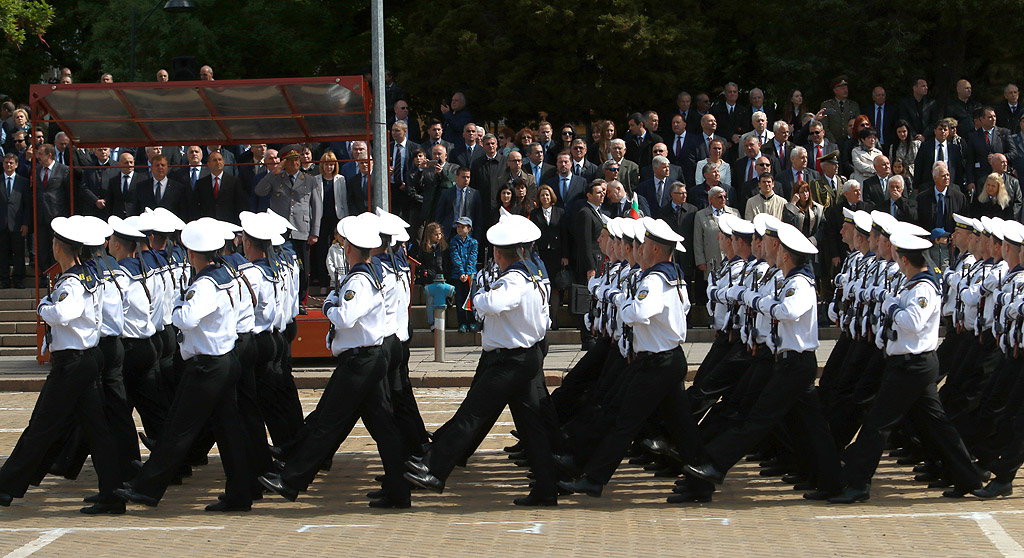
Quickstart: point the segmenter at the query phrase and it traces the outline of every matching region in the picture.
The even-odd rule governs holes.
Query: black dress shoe
[[[720,472],[714,465],[707,463],[699,465],[690,465],[688,464],[683,466],[683,473],[716,484],[721,484],[724,480],[724,473]]]
[[[671,466],[663,467],[659,469],[654,472],[654,476],[657,478],[676,478],[680,476],[682,470],[677,466],[673,465]]]
[[[160,501],[147,495],[139,493],[133,490],[121,488],[123,489],[114,489],[114,495],[118,498],[125,502],[129,501],[151,507],[156,507]]]
[[[138,435],[140,439],[144,446],[152,452],[157,445],[157,441],[149,437],[141,431]]]
[[[272,459],[269,469],[269,472],[279,475],[284,471],[286,464],[283,462],[276,459]]]
[[[972,494],[977,497],[983,499],[990,499],[1000,497],[1006,497],[1011,496],[1013,492],[1012,487],[1012,483],[1001,483],[997,481],[991,481],[986,487],[972,491]]]
[[[785,483],[794,485],[805,481],[804,477],[798,474],[790,474],[782,476],[781,480]]]
[[[428,471],[424,472],[408,472],[404,473],[403,477],[412,484],[439,494],[443,493],[444,489],[444,482],[432,474]]]
[[[13,500],[12,496],[5,493],[0,493],[0,506],[6,507],[10,506]]]
[[[703,491],[692,491],[681,487],[677,487],[673,491],[677,493],[667,497],[667,503],[673,504],[694,503],[707,503],[712,501],[712,493]],[[681,488],[683,490],[675,490]]]
[[[107,499],[101,494],[94,494],[96,495],[89,496],[83,499],[83,502],[91,504],[100,503]]]
[[[919,482],[925,483],[929,483],[937,481],[941,479],[941,474],[937,472],[928,472],[924,473],[918,474],[914,476],[914,481]]]
[[[594,482],[584,475],[570,483],[566,483],[560,482],[556,483],[557,486],[568,489],[573,493],[582,493],[592,497],[600,497],[603,490],[603,485]]]
[[[124,514],[126,511],[126,507],[125,502],[119,500],[115,501],[111,501],[108,498],[107,501],[95,503],[94,505],[87,507],[81,508],[80,512],[87,515],[111,514],[115,515]]]
[[[824,501],[841,495],[841,492],[836,491],[812,490],[803,494],[804,499],[815,501]]]
[[[405,461],[405,463],[407,470],[415,474],[422,475],[430,474],[429,468],[425,465],[423,463],[409,460]]]
[[[939,479],[941,480],[934,481],[928,484],[928,488],[932,489],[947,488],[953,485],[953,483],[948,481],[944,479]]]
[[[388,497],[382,497],[382,498],[374,500],[368,503],[368,507],[379,509],[407,509],[411,507],[411,500],[408,499],[404,500],[394,500]]]
[[[536,507],[553,506],[557,506],[557,497],[541,497],[530,494],[529,496],[514,499],[512,504],[519,506]]]
[[[282,459],[284,452],[280,447],[272,445],[268,445],[268,450],[272,458],[278,459]]]
[[[665,441],[656,439],[647,439],[642,442],[643,447],[649,452],[660,455],[664,455],[671,446]]]
[[[222,500],[214,504],[207,505],[204,511],[213,512],[249,512],[252,508],[251,504],[245,505],[234,505]]]
[[[816,484],[811,481],[804,481],[794,484],[792,488],[795,491],[802,491],[800,492],[814,491],[816,488]]]
[[[518,442],[512,445],[504,447],[503,450],[508,453],[513,453],[522,451],[525,449],[525,445],[521,442]]]
[[[365,494],[368,499],[375,500],[383,498],[386,496],[386,492],[382,489],[376,489]]]
[[[957,487],[953,487],[946,490],[941,495],[946,498],[963,498],[964,496],[973,492],[972,490],[965,490]]]
[[[296,501],[298,494],[297,490],[291,488],[284,484],[283,480],[279,477],[271,477],[268,475],[263,475],[258,477],[258,481],[266,488],[278,494],[284,498],[292,502]]]
[[[521,439],[517,430],[514,429],[509,431],[510,435],[511,435],[517,439]]]
[[[553,454],[553,459],[557,468],[561,471],[575,478],[581,475],[582,471],[571,456],[559,454]]]
[[[527,459],[524,459],[520,460],[514,461],[514,464],[518,467],[528,468],[531,467],[531,462]]]
[[[759,476],[765,477],[778,476],[782,476],[787,475],[788,471],[785,467],[777,466],[770,467],[764,468],[759,472]]]
[[[386,475],[381,474],[383,475],[378,475],[374,477],[375,482],[379,484],[384,482],[385,478],[386,480]]]
[[[866,501],[870,498],[870,494],[867,489],[861,488],[848,487],[839,495],[828,498],[828,503],[839,504],[849,504]]]
[[[934,472],[938,469],[931,463],[926,462],[915,465],[912,470],[915,474],[920,473],[927,473]]]
[[[527,455],[525,451],[519,451],[513,452],[508,454],[508,459],[512,461],[524,460],[527,459]]]
[[[640,466],[645,466],[653,462],[654,458],[650,455],[645,453],[629,459],[628,464]]]

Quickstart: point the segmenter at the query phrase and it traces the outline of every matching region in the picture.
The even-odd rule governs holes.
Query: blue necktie
[[[938,194],[936,217],[936,228],[943,228],[945,220],[944,219],[944,199],[945,195],[941,193]]]
[[[196,180],[197,182],[198,176],[198,171],[197,169],[193,167],[192,169],[191,178],[191,185],[194,191]]]
[[[7,196],[8,200],[10,200],[12,193],[12,181],[13,181],[12,177],[7,177]]]
[[[463,205],[464,189],[459,188],[457,199],[456,217],[457,219],[462,217]]]
[[[567,192],[567,185],[568,179],[564,177],[562,178],[561,179],[561,198],[564,202],[566,198]]]

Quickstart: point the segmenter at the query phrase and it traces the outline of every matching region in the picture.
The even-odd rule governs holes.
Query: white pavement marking
[[[205,530],[224,530],[225,526],[197,526],[193,527],[126,527],[104,528],[56,528],[52,529],[34,528],[0,528],[0,532],[41,532],[40,537],[5,555],[4,558],[23,558],[33,554],[66,534],[78,532],[112,532],[135,531],[182,531]]]
[[[849,515],[841,516],[817,516],[816,519],[845,519],[908,518],[941,517],[957,517],[974,520],[978,525],[982,532],[999,551],[1002,555],[1008,558],[1024,558],[1024,548],[1003,528],[994,515],[999,514],[1024,514],[1024,510],[998,510],[986,512],[973,512],[969,513],[959,512],[888,514]]]

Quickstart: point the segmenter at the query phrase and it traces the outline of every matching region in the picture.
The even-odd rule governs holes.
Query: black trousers
[[[258,365],[258,352],[255,335],[248,333],[239,335],[235,347],[235,354],[239,368],[237,387],[237,398],[240,417],[246,435],[248,459],[253,475],[261,475],[268,471],[271,464],[271,456],[267,442],[267,433],[265,424],[260,412],[255,377],[255,371]]]
[[[823,416],[818,395],[814,385],[817,374],[817,364],[814,350],[797,353],[774,363],[771,375],[741,426],[727,430],[706,445],[712,463],[726,471],[734,465],[752,448],[781,425],[798,424],[803,436],[809,444],[807,450],[811,452],[816,468],[816,478],[819,490],[838,490],[839,456]]]
[[[938,373],[938,360],[934,352],[886,358],[885,370],[878,393],[867,415],[855,442],[846,449],[842,480],[845,485],[861,488],[866,487],[873,475],[890,434],[904,417],[909,417],[923,441],[939,454],[949,475],[958,488],[969,490],[980,487],[980,480],[965,446],[945,413],[937,395],[936,380]]]
[[[25,275],[25,238],[17,231],[0,230],[0,282],[5,284],[12,280],[16,283],[21,282]]]
[[[587,392],[593,388],[598,380],[604,364],[612,347],[611,339],[603,337],[596,341],[594,347],[587,351],[581,358],[567,373],[563,378],[560,386],[550,393],[551,400],[557,414],[560,423],[564,424],[570,420],[585,404]]]
[[[113,490],[120,487],[121,482],[117,459],[117,450],[104,413],[102,389],[100,385],[99,348],[83,350],[64,350],[51,353],[51,370],[38,397],[28,425],[23,432],[10,456],[0,470],[0,492],[16,497],[23,497],[29,485],[36,476],[37,471],[55,443],[65,434],[69,423],[73,420],[84,430],[98,478],[100,493],[111,498]]]
[[[169,408],[170,395],[165,391],[165,385],[158,371],[158,355],[152,339],[143,339],[121,338],[125,350],[124,357],[123,376],[129,404],[138,411],[147,436],[155,440],[160,440],[163,436]]]
[[[364,347],[344,352],[339,356],[338,364],[316,407],[316,420],[310,423],[307,435],[288,460],[281,477],[284,483],[291,488],[302,491],[313,481],[321,464],[334,455],[338,448],[360,418],[377,445],[386,475],[383,487],[391,499],[408,500],[410,488],[403,478],[403,452],[400,434],[394,421],[386,378],[387,364],[381,347]]]
[[[602,484],[607,484],[638,433],[652,415],[657,413],[668,437],[686,462],[693,462],[703,458],[703,449],[687,396],[683,389],[683,379],[687,368],[685,356],[680,347],[668,351],[638,355],[629,366],[633,371],[623,393],[622,402],[615,417],[614,424],[587,463],[583,471],[592,481]]]
[[[423,461],[435,476],[445,481],[457,463],[492,426],[503,408],[508,404],[520,437],[526,447],[537,480],[532,493],[542,497],[552,497],[556,495],[554,463],[539,392],[534,383],[537,374],[543,363],[542,350],[539,344],[525,349],[505,349],[482,352],[478,376],[444,432],[436,436]]]
[[[38,284],[43,287],[47,286],[46,270],[53,266],[55,262],[52,247],[53,234],[50,225],[50,221],[45,219],[41,215],[34,233],[35,245],[35,256],[39,271]]]
[[[406,455],[422,455],[424,446],[428,441],[427,432],[415,398],[409,375],[410,341],[401,342],[396,339],[400,348],[400,361],[394,378],[390,385],[391,391],[391,399],[397,426],[402,436]]]
[[[830,419],[830,427],[836,444],[840,451],[850,443],[860,428],[865,414],[870,407],[878,391],[885,368],[884,354],[874,346],[858,376],[854,376],[856,383],[851,385],[849,393],[838,399],[831,410]]]
[[[990,331],[983,334],[980,344],[972,343],[970,360],[966,360],[959,371],[949,377],[943,388],[944,395],[941,400],[947,415],[963,438],[970,434],[971,418],[980,408],[986,392],[1004,358],[1004,354],[999,349],[995,339]]]
[[[752,357],[745,343],[737,339],[728,348],[719,361],[702,375],[700,382],[695,381],[687,391],[690,402],[690,407],[696,417],[702,417],[716,401],[725,396],[733,389],[752,363]]]
[[[260,412],[276,446],[283,447],[293,443],[303,426],[303,414],[294,381],[290,374],[286,374],[284,368],[284,354],[288,346],[282,334],[268,330],[257,335],[256,342],[258,353],[258,362],[254,372],[256,389]]]
[[[730,342],[728,333],[716,330],[715,340],[699,366],[693,381],[693,385],[697,385],[701,383],[706,375],[723,359],[731,347],[733,342]]]
[[[824,366],[818,382],[818,386],[819,396],[823,405],[827,409],[832,400],[834,387],[842,368],[842,365],[847,356],[853,340],[849,334],[843,331],[836,342]]]
[[[254,477],[247,461],[245,434],[240,418],[237,397],[238,367],[233,364],[233,356],[228,354],[219,356],[198,355],[186,361],[186,368],[169,413],[165,432],[133,483],[134,490],[158,500],[162,498],[169,484],[181,468],[197,440],[210,424],[220,453],[223,467],[226,476],[225,501],[233,505],[247,505],[251,503],[250,481]]]
[[[310,248],[306,239],[291,239],[290,241],[293,248],[298,259],[299,271],[299,300],[300,304],[304,304],[308,290],[309,273]]]
[[[992,447],[983,461],[994,474],[996,481],[1004,483],[1012,482],[1024,461],[1024,375],[1019,374],[1009,394],[1004,411],[999,420],[996,433],[988,442]],[[1017,363],[1019,369],[1019,360],[1007,358]]]

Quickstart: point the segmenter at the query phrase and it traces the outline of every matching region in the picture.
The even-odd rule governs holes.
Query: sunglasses
[[[567,136],[571,137],[575,135],[574,132],[568,131],[564,131],[560,133],[563,136]]]
[[[14,142],[17,143],[24,143],[27,141],[24,139],[15,139]]]
[[[809,133],[813,135],[817,135],[823,133],[823,131],[821,130],[813,130],[809,132]]]
[[[619,167],[610,167],[612,168],[608,168],[607,170],[615,172],[617,172],[619,171]]]

